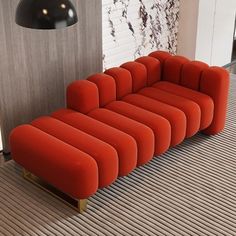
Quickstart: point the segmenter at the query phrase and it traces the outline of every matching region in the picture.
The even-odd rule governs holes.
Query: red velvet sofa
[[[75,199],[85,199],[94,194],[98,188],[103,188],[113,183],[118,177],[127,175],[138,166],[145,164],[155,156],[159,156],[170,148],[180,144],[184,139],[192,136],[200,131],[208,135],[213,135],[222,131],[225,123],[229,82],[229,73],[221,67],[210,67],[206,64],[198,61],[190,61],[185,57],[173,56],[166,52],[156,51],[146,57],[142,57],[133,62],[128,62],[116,68],[109,69],[100,74],[94,74],[85,80],[75,81],[67,87],[67,108],[56,111],[50,116],[37,118],[31,124],[19,126],[13,130],[10,136],[11,151],[13,159],[29,171]]]

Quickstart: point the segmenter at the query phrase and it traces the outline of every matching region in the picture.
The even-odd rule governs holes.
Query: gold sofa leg
[[[76,209],[79,213],[83,213],[87,208],[87,199],[75,199],[68,195],[62,192],[44,181],[27,170],[25,169],[23,169],[23,177],[28,181],[39,187],[48,193],[60,200],[74,209]]]

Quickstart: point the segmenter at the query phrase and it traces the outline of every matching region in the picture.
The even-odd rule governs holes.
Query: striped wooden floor
[[[106,235],[140,235],[144,236],[149,235],[185,235],[236,236],[236,78],[232,79],[227,124],[224,132],[214,137],[208,137],[200,134],[186,141],[177,147],[172,149],[160,157],[154,159],[147,165],[136,170],[128,176],[120,179],[107,189],[100,190],[89,202],[88,211],[81,215],[46,193],[22,179],[20,168],[11,161],[0,168],[0,235]]]

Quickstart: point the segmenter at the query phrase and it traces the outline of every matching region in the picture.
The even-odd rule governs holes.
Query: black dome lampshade
[[[18,5],[16,12],[15,22],[19,25],[27,28],[38,29],[57,29],[67,27],[77,23],[78,19],[76,11],[72,3],[68,0],[21,0]]]

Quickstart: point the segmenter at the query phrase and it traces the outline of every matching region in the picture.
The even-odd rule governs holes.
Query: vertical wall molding
[[[194,60],[200,60],[212,65],[223,66],[231,62],[231,58],[232,50],[234,29],[236,9],[236,1],[234,0],[180,0],[180,17],[178,39],[178,53],[188,57]]]
[[[177,37],[179,13],[179,0],[114,0],[103,0],[103,46],[104,68],[120,65],[122,62],[132,60],[143,55],[146,55],[152,51],[157,49],[170,51],[172,53],[176,53],[177,47]]]
[[[0,0],[0,124],[2,131],[4,150],[8,150],[8,137],[9,133],[15,126],[29,122],[33,119],[41,115],[46,115],[56,109],[64,106],[65,98],[65,87],[72,81],[78,79],[82,79],[92,73],[102,71],[102,0],[75,0],[73,1],[78,12],[79,21],[76,25],[61,30],[49,31],[26,29],[15,24],[14,19],[15,10],[19,0]]]

